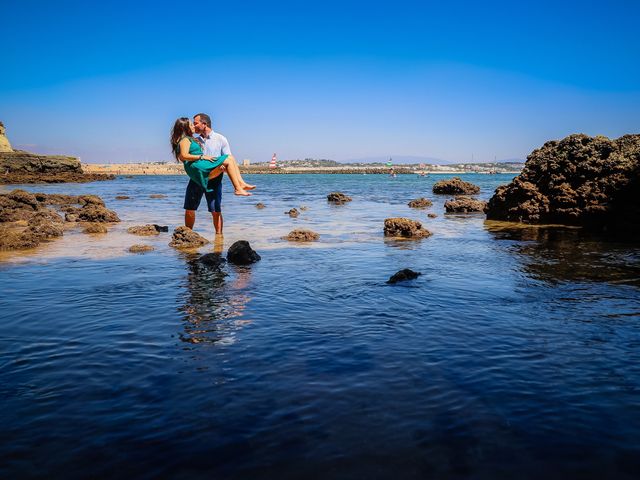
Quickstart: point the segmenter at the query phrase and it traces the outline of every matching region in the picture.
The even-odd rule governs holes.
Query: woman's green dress
[[[212,170],[216,168],[222,164],[229,155],[222,155],[222,156],[215,158],[211,161],[207,160],[185,161],[182,164],[189,178],[204,188],[205,191],[209,192],[213,190],[208,187],[208,176]],[[182,137],[185,138],[189,138],[190,141],[189,154],[199,156],[203,154],[201,145],[194,139],[190,137]],[[179,141],[176,150],[179,150]]]

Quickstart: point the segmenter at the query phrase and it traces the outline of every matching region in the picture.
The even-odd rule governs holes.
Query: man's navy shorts
[[[213,191],[207,192],[198,184],[191,180],[189,182],[185,193],[184,206],[184,210],[197,210],[200,204],[203,195],[206,197],[208,210],[210,212],[221,212],[222,184],[222,179],[225,174],[222,174],[209,181],[208,186]]]

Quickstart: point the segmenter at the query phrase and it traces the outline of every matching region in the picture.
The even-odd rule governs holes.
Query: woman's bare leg
[[[223,173],[225,169],[224,169],[222,166],[222,165],[215,168],[209,173],[208,178],[210,180],[217,177],[218,176]]]
[[[244,190],[253,190],[257,186],[246,183],[242,177],[240,171],[238,164],[234,157],[231,155],[226,159],[229,160],[229,164],[227,166],[227,161],[224,162],[228,169],[230,168],[235,170],[237,176]]]
[[[239,173],[239,169],[233,157],[229,157],[222,163],[225,167],[227,173],[234,187],[234,194],[242,196],[250,196],[251,194],[247,192],[243,182]]]

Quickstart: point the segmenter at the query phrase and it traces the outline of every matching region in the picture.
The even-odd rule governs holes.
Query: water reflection
[[[222,236],[216,236],[213,252],[207,255],[207,262],[201,260],[202,254],[186,253],[182,254],[188,268],[184,304],[177,309],[184,314],[184,331],[180,333],[180,340],[192,344],[205,343],[227,345],[235,343],[237,330],[251,321],[242,318],[246,305],[251,298],[246,292],[250,279],[250,269],[246,267],[225,266],[225,260],[222,255],[224,240]],[[232,281],[228,281],[228,270],[232,271]]]
[[[640,286],[640,242],[616,237],[597,235],[579,228],[555,225],[536,226],[503,222],[486,221],[484,227],[496,240],[513,241],[511,248],[517,259],[523,261],[523,271],[536,279],[551,282],[578,281],[619,283]]]

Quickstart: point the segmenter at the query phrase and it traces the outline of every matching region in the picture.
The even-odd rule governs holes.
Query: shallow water
[[[151,238],[128,235],[125,227],[145,223],[179,226],[185,177],[140,177],[77,185],[25,186],[32,191],[99,194],[124,220],[107,234],[90,236],[69,230],[62,239],[21,255],[4,256],[0,268],[0,321],[1,477],[354,478],[635,478],[640,467],[640,251],[637,244],[595,238],[576,229],[527,227],[485,221],[482,215],[443,215],[444,198],[431,194],[433,181],[451,176],[268,175],[252,177],[260,192],[250,199],[233,197],[226,182],[224,243],[201,248],[200,253],[225,249],[237,239],[248,239],[263,259],[249,268],[226,266],[221,274],[193,262],[197,256],[168,248],[170,233]],[[421,219],[434,236],[418,241],[387,241],[382,235],[383,220],[391,215]],[[317,243],[296,245],[280,239],[295,227],[311,228],[322,235]],[[466,175],[488,199],[497,185],[512,179],[505,175]],[[392,286],[384,283],[392,273],[406,266],[423,273],[417,280]],[[325,194],[336,189],[352,196],[354,201],[344,206],[328,206]],[[198,215],[197,230],[211,239],[212,228],[203,204]],[[410,210],[405,203],[419,195],[435,200],[428,210]],[[133,243],[150,243],[157,249],[142,256],[125,251]],[[302,205],[310,207],[294,220],[283,212]],[[152,193],[167,193],[166,199],[149,199]],[[114,200],[124,193],[132,200]],[[255,210],[258,200],[268,208]]]

